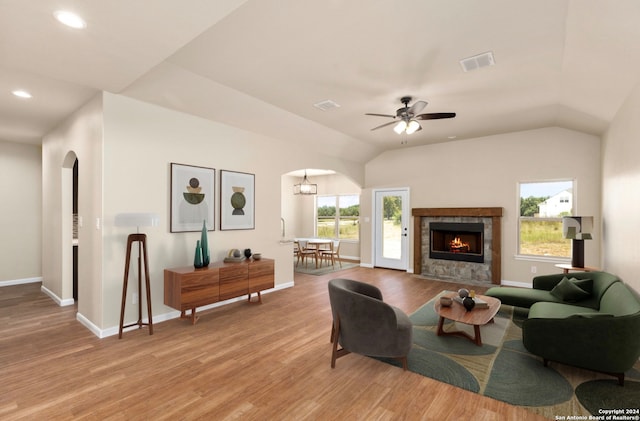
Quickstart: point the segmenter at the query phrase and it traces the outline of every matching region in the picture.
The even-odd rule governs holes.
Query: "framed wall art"
[[[171,163],[170,220],[170,232],[180,232],[201,231],[205,222],[208,231],[213,231],[215,226],[215,169],[203,167]]]
[[[230,230],[255,229],[255,175],[246,173],[220,170],[220,230]]]

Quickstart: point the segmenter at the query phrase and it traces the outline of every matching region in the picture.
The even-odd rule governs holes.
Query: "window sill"
[[[530,261],[547,263],[556,264],[565,264],[571,262],[571,258],[555,257],[540,256],[530,255],[514,255],[514,260],[525,261]]]

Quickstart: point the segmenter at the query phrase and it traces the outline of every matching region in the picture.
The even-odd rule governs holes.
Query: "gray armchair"
[[[335,368],[335,360],[351,352],[374,357],[386,357],[398,359],[402,362],[403,369],[407,370],[407,356],[412,346],[412,324],[407,315],[401,310],[382,301],[382,294],[377,287],[358,281],[346,279],[334,279],[328,282],[329,295],[333,318],[331,337],[333,349],[331,363],[331,367]]]

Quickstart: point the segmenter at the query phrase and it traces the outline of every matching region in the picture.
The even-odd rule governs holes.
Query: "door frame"
[[[372,230],[372,243],[371,247],[372,259],[372,267],[386,267],[384,266],[379,266],[377,249],[378,245],[377,225],[379,216],[377,212],[377,194],[383,192],[398,192],[406,195],[406,200],[403,201],[402,215],[403,227],[406,233],[403,244],[401,245],[403,252],[400,267],[395,267],[391,269],[403,270],[412,273],[412,268],[410,265],[410,242],[412,234],[410,227],[411,222],[410,197],[410,187],[399,187],[397,188],[384,188],[372,189],[372,213],[373,217]]]

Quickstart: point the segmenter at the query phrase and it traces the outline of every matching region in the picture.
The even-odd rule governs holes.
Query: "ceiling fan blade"
[[[365,115],[376,116],[392,118],[396,118],[396,116],[394,115],[385,114],[371,113],[365,113]]]
[[[427,102],[419,100],[420,101],[416,101],[408,110],[408,114],[409,113],[415,116],[416,115],[420,112],[427,106]]]
[[[396,121],[392,121],[387,123],[386,123],[376,127],[372,128],[371,131],[379,129],[390,125],[398,123]]]
[[[456,113],[428,113],[424,114],[421,114],[414,117],[414,119],[419,120],[426,120],[443,119],[454,118],[456,115]]]

